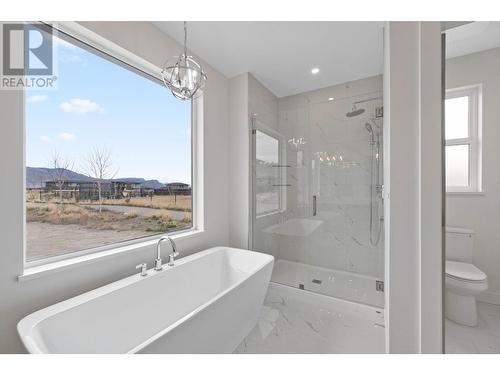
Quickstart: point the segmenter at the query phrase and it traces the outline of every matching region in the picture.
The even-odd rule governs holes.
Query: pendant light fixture
[[[205,85],[207,78],[201,66],[194,57],[187,54],[187,22],[184,22],[184,48],[183,52],[180,56],[176,56],[166,61],[161,72],[162,78],[165,84],[176,98],[183,100],[194,99],[200,95],[202,90]]]

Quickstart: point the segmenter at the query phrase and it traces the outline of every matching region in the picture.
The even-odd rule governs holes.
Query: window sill
[[[453,192],[446,192],[446,195],[455,196],[484,196],[486,192],[482,191],[468,191],[470,192],[465,191],[461,192],[459,191]]]
[[[58,272],[89,264],[118,256],[122,256],[126,253],[142,250],[147,247],[152,246],[156,246],[158,239],[153,239],[127,245],[126,245],[103,251],[83,255],[33,267],[25,268],[23,274],[18,276],[18,281],[21,282],[27,281],[54,274]],[[199,236],[203,231],[195,229],[170,236],[175,240]]]

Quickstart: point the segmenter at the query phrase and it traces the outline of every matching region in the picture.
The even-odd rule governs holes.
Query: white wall
[[[248,197],[249,191],[249,174],[248,170],[249,162],[249,120],[248,97],[248,83],[249,75],[246,73],[233,78],[229,82],[229,125],[229,182],[229,242],[231,246],[242,248],[248,248],[249,216],[249,201]]]
[[[151,268],[155,252],[154,246],[145,247],[113,258],[107,258],[32,280],[20,282],[16,279],[23,271],[23,176],[24,172],[23,153],[23,105],[22,92],[0,91],[0,120],[1,126],[0,149],[0,173],[2,180],[0,195],[0,224],[2,241],[0,248],[0,353],[16,353],[24,351],[16,331],[16,322],[31,312],[130,275],[136,272],[135,265],[146,261]],[[213,246],[228,244],[228,184],[228,142],[229,84],[226,78],[206,64],[203,64],[208,77],[204,101],[204,171],[204,219],[205,231],[193,237],[179,240],[178,246],[182,256]],[[84,22],[84,26],[158,66],[162,65],[165,59],[180,52],[180,46],[148,22]]]
[[[385,269],[386,281],[386,350],[390,353],[442,353],[442,295],[441,196],[442,192],[441,173],[441,69],[440,24],[436,22],[388,22],[385,31],[384,92],[384,147],[386,199],[385,203],[386,235]]]
[[[419,42],[418,38],[419,26],[417,22],[390,22],[385,29],[384,117],[384,152],[386,245],[385,269],[386,273],[385,304],[386,334],[386,350],[391,353],[411,353],[418,352],[418,185],[418,107],[419,86],[418,77],[419,71],[418,58]]]
[[[420,323],[420,353],[444,353],[443,296],[444,280],[443,217],[442,144],[442,112],[443,88],[441,26],[439,22],[422,22],[420,28],[420,118],[419,141],[420,145],[419,158],[419,178],[420,200],[419,226],[420,234],[419,244],[420,250],[420,257],[419,261],[420,273],[419,279],[420,305],[419,317]]]
[[[470,228],[475,231],[473,255],[473,263],[485,272],[488,278],[489,288],[487,292],[479,296],[480,300],[500,304],[500,233],[499,229],[500,209],[500,176],[498,164],[500,159],[500,48],[489,50],[446,60],[446,88],[453,88],[476,84],[482,84],[482,139],[483,150],[482,159],[483,194],[476,195],[456,194],[447,194],[446,207],[446,221],[448,226],[458,226]]]

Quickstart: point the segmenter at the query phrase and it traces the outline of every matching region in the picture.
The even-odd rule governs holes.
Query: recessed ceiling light
[[[311,71],[312,74],[318,74],[320,70],[319,68],[315,67],[316,68],[312,68]]]
[[[334,99],[334,97],[330,97],[329,96],[328,101],[333,101]]]

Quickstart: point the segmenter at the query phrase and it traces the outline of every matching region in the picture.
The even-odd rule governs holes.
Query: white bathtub
[[[149,276],[135,275],[43,309],[29,315],[18,323],[18,332],[27,350],[31,353],[231,353],[256,324],[267,289],[273,266],[273,257],[266,254],[225,247],[215,247],[178,260],[174,267],[165,266],[163,271],[149,270]]]

